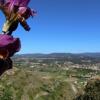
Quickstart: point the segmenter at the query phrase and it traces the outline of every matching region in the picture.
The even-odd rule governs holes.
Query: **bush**
[[[86,87],[85,85],[84,94],[81,94],[77,96],[74,100],[100,100],[100,78],[95,78],[97,79],[92,79],[88,81]]]
[[[6,86],[3,91],[2,95],[0,96],[0,100],[13,100],[12,95],[12,91],[11,91],[9,86]]]

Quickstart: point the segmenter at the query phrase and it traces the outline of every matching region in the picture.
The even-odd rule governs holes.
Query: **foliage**
[[[96,79],[92,79],[88,81],[87,85],[86,85],[84,90],[84,94],[82,94],[78,96],[77,96],[75,100],[100,100],[100,79],[98,78]]]
[[[5,86],[5,89],[4,87],[3,92],[0,97],[0,100],[13,100],[12,95],[12,91],[11,91],[9,86]]]

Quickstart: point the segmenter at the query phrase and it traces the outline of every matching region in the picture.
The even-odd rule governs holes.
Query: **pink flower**
[[[11,24],[9,25],[7,24],[8,29],[5,30],[7,31],[8,30],[9,32],[9,27],[11,27],[11,25],[15,26],[13,25],[17,26],[17,21],[21,24],[26,31],[29,31],[30,29],[30,28],[27,23],[26,20],[27,19],[31,16],[33,16],[37,13],[35,11],[28,7],[28,4],[30,0],[0,0],[0,7],[3,12],[4,13],[7,20],[10,21]],[[14,31],[16,29],[15,27]],[[11,30],[13,30],[12,28]]]

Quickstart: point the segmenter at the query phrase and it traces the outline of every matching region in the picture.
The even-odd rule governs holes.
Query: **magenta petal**
[[[22,2],[20,2],[20,7],[27,6],[30,1],[31,0],[18,0]]]
[[[18,13],[23,17],[26,19],[30,17],[30,16],[34,16],[35,15],[35,11],[31,9],[28,7],[19,7]]]
[[[30,0],[6,0],[6,4],[4,5],[7,5],[9,13],[11,13],[13,10],[15,6],[20,7],[27,7],[28,4]]]
[[[30,1],[31,0],[6,0],[6,2],[17,6],[27,6]]]
[[[19,7],[18,13],[21,15],[25,13],[27,9],[26,7]]]
[[[20,50],[20,42],[19,38],[13,38],[12,36],[4,34],[0,34],[0,50],[7,50],[9,53],[9,57],[13,56],[12,55]]]
[[[5,0],[0,0],[0,3],[1,5],[5,3]]]

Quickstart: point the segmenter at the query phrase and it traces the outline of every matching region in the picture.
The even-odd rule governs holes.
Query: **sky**
[[[19,53],[44,53],[61,52],[72,53],[91,52],[100,52],[100,0],[31,0],[29,6],[37,11],[37,15],[33,18],[29,18],[27,21],[31,28],[32,29],[28,32],[27,32],[19,25],[18,29],[13,33],[14,37],[19,37],[21,41],[21,49]],[[0,13],[0,24],[1,22],[0,28],[0,32],[5,19],[5,18],[1,12]]]

